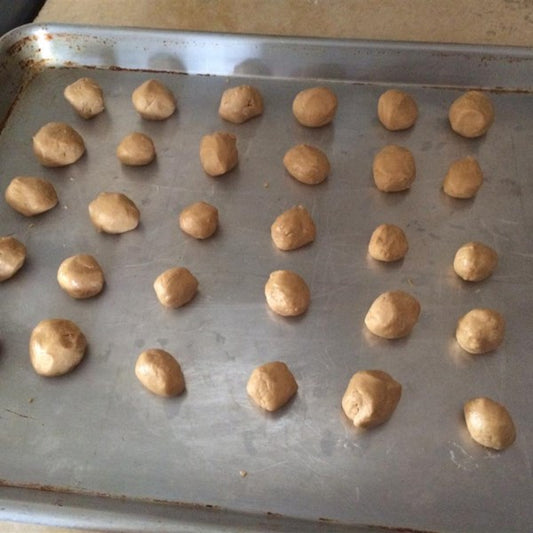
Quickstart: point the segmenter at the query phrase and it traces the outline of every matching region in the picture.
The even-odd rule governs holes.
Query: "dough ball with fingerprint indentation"
[[[33,150],[39,162],[46,167],[60,167],[69,165],[79,160],[85,152],[85,145],[83,139],[79,133],[66,123],[58,122],[50,122],[43,126],[38,131],[33,137]]]
[[[408,129],[414,125],[418,116],[418,110],[417,105],[413,97],[406,92],[394,89],[390,89],[379,96],[378,105],[378,116],[380,121],[385,128],[391,131],[395,131]]]
[[[80,329],[74,322],[64,319],[48,319],[40,322],[32,332],[29,344],[30,360],[35,371],[40,375],[49,377],[62,375],[71,371],[80,363],[84,356],[87,345],[86,337]]]
[[[111,192],[101,192],[89,205],[89,214],[92,222],[98,231],[113,234],[121,234],[135,229],[138,225],[140,218],[140,213],[134,202],[125,195],[121,193]]]
[[[102,89],[95,80],[87,77],[83,77],[64,88],[64,96],[74,109],[82,118],[89,119],[94,117],[104,111],[105,106],[103,93]]]
[[[66,259],[60,264],[57,275],[57,280],[61,288],[72,297],[78,299],[84,299],[92,297],[98,294],[102,291],[104,284],[104,274],[102,269],[94,257],[88,254],[77,254]]]
[[[458,321],[456,331],[456,338],[458,343],[463,349],[471,354],[485,354],[498,348],[503,341],[505,333],[505,321],[502,315],[498,312],[492,309],[482,308],[477,308],[468,312]]]
[[[488,131],[494,120],[494,108],[490,99],[486,94],[480,91],[471,90],[466,92],[454,101],[449,110],[449,121],[453,131],[466,138],[475,138],[483,135]]]
[[[235,135],[225,132],[216,132],[204,136],[201,141],[200,148],[200,159],[202,167],[207,174],[214,177],[223,175],[233,169],[238,164],[238,154]]]
[[[254,369],[247,383],[247,393],[258,406],[265,410],[272,412],[281,408],[296,394],[298,387],[296,380],[286,364],[280,361],[273,361],[260,366]]]
[[[152,393],[164,397],[173,397],[182,394],[185,389],[185,380],[179,363],[171,354],[164,350],[160,349],[149,349],[142,352],[137,359],[135,366],[135,373],[140,382]]]
[[[305,313],[309,306],[310,302],[310,291],[304,279],[294,272],[287,270],[279,270],[271,273],[265,287],[265,295],[267,303],[271,310],[282,316],[297,316]]]
[[[197,202],[188,206],[181,211],[179,218],[179,224],[182,231],[197,239],[206,239],[212,236],[217,231],[219,217],[217,208],[205,202]]]
[[[116,150],[116,154],[118,158],[123,164],[131,166],[143,166],[149,164],[155,159],[156,153],[155,147],[153,141],[148,135],[138,132],[133,132],[122,139]]]
[[[414,158],[411,152],[406,148],[396,145],[388,145],[378,152],[375,157],[373,163],[373,175],[376,186],[379,190],[386,192],[396,192],[405,190],[410,188],[416,176],[416,167]]]
[[[263,112],[263,102],[261,94],[255,87],[248,85],[243,85],[226,89],[222,95],[218,111],[221,118],[228,121],[236,124],[240,124],[262,114]]]
[[[322,127],[333,121],[337,108],[337,97],[329,88],[323,87],[314,87],[299,92],[294,99],[292,107],[293,113],[298,122],[304,126],[309,127]]]
[[[2,236],[0,239],[0,282],[4,281],[14,276],[16,272],[22,268],[26,258],[26,246],[12,236]]]
[[[316,228],[310,214],[304,206],[300,205],[291,208],[278,216],[271,227],[271,236],[274,243],[280,250],[288,251],[296,249],[306,245],[314,241],[316,234]]]
[[[327,155],[316,147],[305,144],[300,144],[293,147],[287,151],[283,159],[284,166],[291,176],[302,183],[309,185],[316,185],[322,183],[327,177],[330,172],[330,164]]]
[[[131,99],[134,107],[142,118],[150,120],[163,120],[168,118],[175,112],[177,107],[176,103],[176,99],[173,93],[161,82],[151,78],[143,83],[133,91]]]
[[[47,180],[35,177],[20,176],[14,178],[8,186],[5,192],[5,199],[8,204],[18,212],[26,216],[32,216],[40,214],[49,210],[56,206],[58,202],[58,198],[54,186]]]

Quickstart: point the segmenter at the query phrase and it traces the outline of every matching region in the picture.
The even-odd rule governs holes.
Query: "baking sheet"
[[[223,509],[242,517],[242,529],[290,528],[293,520],[308,520],[306,527],[377,526],[439,531],[525,531],[533,520],[531,382],[533,255],[532,54],[530,50],[261,38],[118,29],[28,26],[3,39],[0,73],[6,89],[0,109],[7,118],[0,136],[1,190],[16,175],[38,175],[53,181],[61,203],[49,213],[28,220],[4,205],[0,211],[0,234],[12,234],[28,246],[27,265],[1,288],[0,416],[1,476],[3,486],[43,487],[52,492],[105,496],[114,529],[135,528],[135,522],[113,496],[136,502],[164,502],[199,505],[192,527],[215,528]],[[27,354],[28,335],[41,318],[66,317],[78,323],[90,342],[86,359],[74,373],[55,380],[34,375]],[[359,369],[382,368],[403,384],[403,398],[390,422],[367,433],[354,430],[340,409],[340,399],[351,375]],[[501,454],[481,448],[468,437],[461,416],[464,401],[483,394],[507,405],[518,427],[517,443]],[[392,289],[408,290],[420,300],[423,314],[409,338],[392,342],[373,337],[363,326],[365,312],[377,294]],[[245,384],[253,367],[276,358],[286,361],[301,387],[289,406],[273,416],[262,412],[247,399]],[[462,353],[452,337],[457,319],[473,307],[495,307],[507,317],[506,341],[494,354],[475,358]],[[132,370],[140,351],[159,346],[176,355],[184,371],[188,391],[180,399],[162,400],[142,389]],[[88,154],[76,164],[62,169],[44,169],[31,153],[31,135],[51,119],[69,122],[85,139]],[[486,136],[477,140],[461,139],[448,129],[447,108],[465,86],[492,88],[497,121]],[[313,301],[306,315],[293,321],[274,316],[264,303],[263,288],[270,271],[281,268],[297,270],[309,283]],[[410,147],[417,162],[417,178],[410,192],[387,195],[375,190],[371,176],[372,156],[388,142]],[[87,204],[102,190],[120,191],[133,198],[142,212],[138,230],[119,236],[97,234],[88,219]],[[60,290],[54,278],[61,259],[79,252],[92,253],[102,265],[108,285],[98,298],[74,302]],[[270,241],[269,226],[280,212],[300,202],[311,211],[319,233],[313,245],[288,254],[276,250]],[[295,93],[319,82],[333,88],[340,102],[334,125],[316,130],[300,127],[289,113]],[[333,170],[325,184],[310,188],[289,178],[280,162],[288,147],[304,142],[320,146],[329,156]],[[375,117],[376,98],[391,85],[405,86],[418,102],[421,116],[413,129],[399,134],[385,131]],[[239,168],[215,180],[202,173],[197,154],[201,136],[220,128],[238,135]],[[501,263],[492,278],[480,284],[462,283],[450,266],[456,249],[468,240],[480,240],[498,250]],[[161,123],[140,120],[130,104],[131,91],[150,76],[165,82],[178,97],[178,114]],[[151,286],[159,272],[176,265],[186,266],[199,278],[200,292],[191,304],[174,312],[161,308]],[[224,123],[216,114],[221,91],[242,82],[258,86],[266,101],[264,116],[239,126]],[[486,179],[476,199],[467,202],[446,198],[439,187],[450,161],[470,154],[478,157]],[[386,221],[405,228],[411,247],[402,264],[383,266],[367,258],[366,247],[373,228]],[[105,90],[107,112],[89,122],[77,117],[62,96],[63,87],[84,74],[95,78]],[[215,204],[220,210],[220,232],[204,243],[181,234],[176,221],[181,208],[199,199]],[[151,135],[157,148],[157,162],[144,168],[123,168],[113,154],[122,137],[135,129]],[[61,514],[67,523],[81,524],[80,504],[71,498]],[[14,518],[26,491],[14,503],[5,487],[1,516]],[[58,510],[44,505],[34,519],[51,522]],[[221,510],[205,517],[206,505]]]

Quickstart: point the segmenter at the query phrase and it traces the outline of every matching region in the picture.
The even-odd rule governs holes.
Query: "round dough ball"
[[[265,294],[267,303],[271,310],[282,316],[297,316],[305,313],[309,306],[310,300],[310,291],[304,279],[294,272],[287,270],[279,270],[271,273],[265,287]]]
[[[131,166],[141,166],[146,165],[152,162],[156,155],[155,147],[152,140],[149,136],[139,132],[133,132],[122,139],[116,150],[116,154],[118,158],[123,164]]]
[[[456,338],[458,343],[463,349],[471,354],[484,354],[498,348],[503,341],[505,332],[505,320],[501,314],[493,310],[480,308],[471,310],[458,320],[456,331]]]
[[[286,169],[292,177],[301,182],[308,185],[316,185],[323,182],[330,172],[330,164],[328,158],[324,152],[317,148],[306,144],[301,144],[293,147],[287,151],[283,159],[283,163]]]
[[[83,299],[92,297],[98,294],[102,291],[104,284],[104,275],[101,267],[93,256],[86,254],[77,254],[64,260],[59,267],[57,275],[57,280],[61,288],[71,296],[77,299]]]
[[[218,210],[213,206],[204,202],[197,202],[183,209],[179,217],[179,224],[182,231],[197,239],[205,239],[210,237],[216,232],[218,225]]]
[[[417,120],[418,114],[418,110],[416,102],[409,94],[399,90],[391,89],[383,93],[378,100],[378,116],[380,121],[386,129],[393,131],[404,130],[413,126]]]
[[[344,412],[357,428],[370,428],[380,425],[389,420],[396,408],[401,397],[402,386],[383,370],[364,370],[356,373],[352,376],[342,399],[342,407]]]
[[[125,195],[120,193],[110,192],[101,192],[89,205],[89,214],[92,222],[98,231],[113,234],[120,234],[135,229],[138,225],[140,218],[140,213],[134,202]]]
[[[373,163],[373,175],[376,186],[379,190],[386,192],[396,192],[405,190],[410,188],[416,176],[416,169],[414,157],[408,149],[397,145],[388,145],[375,155]]]
[[[453,265],[454,269],[458,276],[467,281],[481,281],[487,278],[492,274],[498,263],[498,254],[491,248],[479,242],[468,242],[459,248],[455,255]]]
[[[314,241],[316,234],[316,227],[307,209],[303,205],[298,205],[286,211],[278,216],[271,227],[271,236],[274,243],[280,250],[288,251],[296,249],[306,245]]]
[[[465,403],[464,408],[464,414],[466,425],[472,439],[483,446],[498,450],[502,450],[508,447],[515,441],[516,435],[516,431],[514,423],[508,411],[504,406],[489,398],[482,397],[472,399]]]
[[[87,345],[86,337],[75,323],[69,320],[61,319],[48,319],[40,322],[34,329],[30,337],[29,348],[31,363],[37,374],[49,377],[63,375],[74,369],[82,361]]]
[[[304,126],[311,127],[321,127],[330,123],[334,118],[337,108],[337,97],[331,90],[325,87],[316,87],[304,90],[298,93],[294,99],[292,109],[294,115],[298,122]]]
[[[49,210],[56,206],[58,202],[58,198],[54,186],[47,180],[35,177],[15,177],[8,186],[5,192],[5,199],[8,204],[18,212],[26,216],[32,216],[40,214]]]
[[[183,374],[180,366],[177,360],[169,353],[161,349],[148,349],[140,354],[135,365],[135,373],[140,382],[151,392],[159,396],[168,397],[173,397],[182,394],[185,389],[185,383]]]
[[[83,77],[66,87],[64,91],[64,97],[81,117],[87,119],[91,118],[103,112],[105,107],[104,102],[103,91],[96,81],[87,77]]]
[[[278,361],[274,361],[265,364],[254,369],[247,383],[247,393],[259,407],[270,412],[276,411],[287,403],[296,393],[298,389],[297,383],[293,375],[285,363]]]
[[[214,177],[222,175],[228,172],[236,166],[238,162],[238,154],[235,135],[225,132],[214,132],[216,133],[206,135],[202,138],[200,146],[200,159],[202,167],[207,174]]]
[[[375,335],[388,339],[395,339],[407,336],[411,331],[418,320],[421,308],[419,302],[412,295],[400,290],[383,293],[373,302],[369,309],[365,318],[365,325]]]
[[[0,239],[0,282],[4,281],[12,277],[24,264],[26,256],[26,246],[12,236],[2,236]]]
[[[462,199],[468,199],[474,197],[482,185],[483,179],[483,173],[476,159],[470,155],[466,157],[456,161],[451,164],[443,182],[443,189],[445,193],[452,197]]]
[[[263,113],[263,101],[260,92],[255,88],[249,85],[242,85],[232,88],[226,89],[222,95],[218,112],[220,117],[228,121],[236,124],[240,124]]]
[[[46,167],[60,167],[69,165],[79,160],[85,152],[85,145],[83,139],[79,133],[66,123],[56,122],[50,122],[41,128],[33,137],[33,150],[39,162]]]
[[[193,299],[197,292],[198,285],[198,281],[194,275],[187,269],[183,267],[176,267],[168,270],[159,275],[156,279],[153,286],[158,299],[162,305],[168,308],[177,308],[184,305]]]
[[[491,101],[487,95],[479,91],[468,91],[453,102],[449,110],[449,119],[451,127],[455,132],[464,137],[471,138],[475,138],[483,135],[488,131],[494,120],[494,109]]]
[[[163,84],[157,80],[151,79],[146,81],[134,90],[132,94],[132,102],[134,107],[142,118],[150,120],[164,120],[171,116],[176,110],[176,100],[172,92]]]
[[[390,224],[382,224],[376,228],[372,234],[368,247],[369,256],[377,260],[387,262],[392,262],[402,259],[406,254],[408,250],[408,243],[407,238],[404,232],[400,227]]]

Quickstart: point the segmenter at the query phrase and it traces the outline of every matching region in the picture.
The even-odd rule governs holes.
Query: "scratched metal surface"
[[[342,57],[348,73],[358,43],[319,43],[338,57],[333,69],[321,68],[322,81],[336,92],[340,106],[333,126],[312,130],[297,125],[289,111],[296,92],[318,83],[297,73],[290,77],[271,60],[280,42],[242,37],[238,55],[224,36],[52,27],[28,28],[29,42],[3,55],[3,76],[22,81],[33,54],[43,67],[15,100],[10,90],[3,99],[3,111],[15,103],[0,135],[1,189],[16,175],[39,175],[54,182],[61,202],[52,212],[28,220],[3,204],[0,209],[0,234],[15,234],[28,248],[28,262],[14,278],[0,286],[0,475],[4,485],[40,486],[83,493],[218,506],[246,516],[247,528],[267,512],[281,514],[280,529],[293,518],[341,523],[441,531],[526,531],[532,522],[532,384],[533,190],[533,98],[530,85],[521,92],[492,92],[497,121],[486,136],[474,141],[453,135],[446,120],[448,106],[461,93],[458,88],[431,87],[426,72],[435,70],[435,85],[444,85],[433,62],[404,70],[404,78],[391,79],[375,55],[376,80],[338,75]],[[77,322],[90,341],[87,356],[76,372],[58,379],[41,379],[31,369],[26,347],[33,326],[47,317],[65,317]],[[404,385],[401,402],[390,422],[369,432],[357,432],[341,412],[340,399],[353,372],[371,368],[384,369]],[[507,405],[519,429],[516,444],[500,454],[477,446],[467,435],[461,415],[464,401],[485,394]],[[376,339],[364,329],[363,318],[374,297],[388,289],[405,289],[421,300],[421,319],[408,339],[393,342]],[[296,398],[277,415],[264,414],[247,399],[245,383],[254,366],[277,358],[286,361],[300,385]],[[495,307],[508,319],[505,343],[492,355],[473,358],[458,348],[452,336],[457,318],[473,307]],[[51,120],[66,120],[83,135],[88,154],[74,165],[61,169],[42,169],[31,153],[31,137],[40,126]],[[165,400],[152,396],[136,381],[133,368],[137,355],[149,346],[166,348],[181,361],[188,389],[181,398]],[[263,288],[270,271],[281,268],[296,270],[307,280],[313,297],[310,309],[304,317],[291,321],[272,315],[264,303]],[[386,195],[374,189],[370,172],[373,155],[388,142],[409,146],[416,158],[417,178],[410,192]],[[102,190],[123,191],[141,208],[141,227],[120,237],[96,233],[88,219],[87,204]],[[100,297],[85,301],[73,301],[58,288],[55,277],[61,259],[79,252],[93,253],[104,269],[107,285]],[[533,74],[531,53],[509,50],[492,60],[490,73],[476,60],[468,71],[460,68],[475,55],[473,49],[446,48],[458,58],[453,85],[475,85],[475,75],[494,87],[511,67],[526,81]],[[269,226],[280,212],[300,202],[310,210],[319,232],[313,245],[291,253],[277,252],[270,241]],[[399,134],[385,131],[375,117],[376,100],[391,81],[404,83],[419,104],[420,117],[414,129]],[[325,184],[309,188],[290,179],[280,162],[288,147],[303,142],[317,145],[328,153],[333,171]],[[201,135],[220,128],[238,135],[239,168],[215,180],[202,173],[197,154]],[[455,249],[468,240],[480,240],[498,250],[501,262],[492,278],[480,284],[464,284],[450,270]],[[223,89],[244,81],[258,87],[265,98],[265,115],[239,127],[221,121],[215,112]],[[162,80],[178,97],[179,113],[164,122],[143,122],[129,103],[132,90],[150,76]],[[190,305],[172,312],[160,307],[151,286],[159,272],[176,265],[186,265],[199,279],[200,292]],[[450,162],[469,153],[478,158],[487,178],[474,201],[458,201],[445,197],[439,187]],[[385,267],[367,258],[366,247],[372,229],[386,221],[405,228],[411,248],[402,263]],[[104,90],[107,110],[92,121],[80,120],[62,97],[62,88],[84,74],[96,78]],[[220,232],[204,243],[180,233],[176,220],[181,208],[198,199],[215,204],[220,210]],[[144,168],[121,167],[113,152],[123,136],[135,129],[151,135],[157,148],[157,162]],[[299,57],[303,72],[312,72],[316,57],[302,52],[309,43],[284,40],[289,63]],[[384,64],[400,60],[417,50],[391,46],[382,50]],[[110,504],[113,528],[132,526],[118,505]],[[67,522],[80,525],[80,509],[68,501]],[[216,71],[219,76],[182,75],[169,67],[188,72]],[[39,519],[51,522],[54,511],[39,507]],[[1,516],[13,516],[13,508],[4,497]],[[161,58],[159,72],[147,72],[153,57]],[[216,514],[202,524],[216,530]],[[112,65],[140,69],[133,71],[104,68]],[[127,49],[140,45],[135,59]],[[252,52],[246,63],[246,42]]]

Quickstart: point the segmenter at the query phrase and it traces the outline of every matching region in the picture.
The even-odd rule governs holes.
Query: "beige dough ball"
[[[456,331],[456,338],[459,345],[466,351],[472,354],[484,354],[498,348],[503,341],[505,332],[505,320],[501,314],[493,310],[480,308],[471,310],[458,321]]]
[[[5,192],[5,200],[13,209],[26,216],[32,216],[40,214],[49,210],[56,206],[58,202],[58,198],[54,186],[47,180],[35,177],[15,177],[8,186]]]
[[[202,167],[207,174],[214,177],[222,175],[233,169],[238,164],[238,154],[235,135],[225,132],[214,132],[216,133],[206,135],[202,138],[200,146],[200,159]]]
[[[254,369],[247,383],[247,393],[259,407],[268,411],[272,412],[277,410],[286,404],[296,393],[298,389],[297,383],[293,375],[285,363],[278,361],[267,363]]]
[[[33,150],[37,158],[42,165],[46,167],[60,167],[69,165],[79,160],[85,151],[85,145],[83,139],[80,134],[67,124],[59,122],[51,122],[40,128],[33,138]]]
[[[104,274],[102,269],[94,257],[87,254],[78,254],[64,260],[59,267],[57,275],[57,280],[61,288],[71,296],[77,299],[83,299],[92,297],[98,294],[102,291],[104,284]]]
[[[104,102],[103,91],[96,81],[87,77],[83,77],[66,87],[64,91],[64,96],[67,100],[81,117],[87,119],[91,118],[103,112],[105,107]]]
[[[216,232],[218,225],[218,210],[213,206],[204,202],[197,202],[183,209],[179,217],[179,224],[182,231],[197,239],[205,239],[210,237]]]
[[[140,213],[134,202],[125,195],[120,193],[110,192],[101,192],[89,205],[89,214],[92,222],[98,231],[113,234],[118,234],[130,231],[137,227],[140,219]]]
[[[486,279],[492,274],[498,263],[498,254],[491,248],[479,242],[468,242],[459,248],[455,255],[453,265],[454,269],[458,276],[467,281],[480,281]]]
[[[194,275],[187,269],[183,267],[176,267],[165,271],[157,277],[153,285],[158,299],[162,305],[168,308],[177,308],[183,306],[193,299],[197,292],[198,285],[198,281]]]
[[[443,189],[445,193],[452,197],[462,199],[468,199],[474,197],[482,185],[483,179],[483,173],[478,163],[474,157],[469,156],[456,161],[451,164],[443,182]]]
[[[310,291],[304,279],[294,272],[287,270],[279,270],[271,273],[265,287],[265,294],[267,303],[271,310],[282,316],[297,316],[306,312],[310,302]]]
[[[156,155],[155,147],[152,140],[149,136],[139,132],[133,132],[122,139],[116,150],[116,154],[118,158],[123,164],[131,166],[141,166],[146,165],[152,162]]]
[[[218,112],[220,117],[228,121],[236,124],[240,124],[263,113],[263,101],[260,92],[255,88],[249,85],[243,85],[231,88],[225,90],[222,95]]]
[[[507,409],[502,405],[489,398],[483,397],[472,399],[464,404],[464,415],[468,431],[473,440],[486,447],[498,450],[502,450],[508,447],[515,441],[516,435],[516,431],[514,423]]]
[[[416,169],[414,157],[410,151],[403,147],[395,145],[388,145],[376,154],[373,163],[373,175],[376,186],[379,190],[386,192],[396,192],[405,190],[410,188],[416,176]]]
[[[134,90],[132,94],[132,102],[135,109],[142,118],[150,120],[164,120],[171,116],[176,110],[176,100],[172,92],[163,84],[157,80],[151,79],[146,81]]]
[[[350,380],[342,399],[342,407],[344,412],[357,428],[371,428],[384,423],[391,417],[401,398],[402,386],[383,370],[366,370],[355,373]]]
[[[372,234],[368,247],[369,256],[377,260],[387,262],[392,262],[402,259],[406,254],[408,250],[408,243],[407,238],[404,232],[400,227],[390,224],[382,224],[376,228]]]
[[[12,277],[24,264],[26,257],[26,246],[12,236],[2,236],[0,239],[0,282],[4,281]]]
[[[365,325],[373,334],[388,339],[395,339],[407,336],[411,331],[418,320],[420,313],[420,304],[413,296],[400,290],[383,293],[373,302],[369,309],[365,318]]]
[[[151,392],[159,396],[168,397],[179,396],[185,389],[185,383],[183,374],[180,366],[177,360],[169,353],[161,349],[148,349],[140,354],[136,362],[135,369],[136,376],[143,385]]]
[[[378,116],[380,121],[386,129],[393,131],[404,130],[413,126],[417,120],[418,114],[418,109],[415,100],[408,94],[402,91],[394,89],[390,89],[382,94],[378,101]]]
[[[278,216],[271,227],[271,236],[273,241],[277,248],[286,251],[297,249],[314,241],[316,234],[316,227],[308,211],[304,206],[298,205],[286,211]]]
[[[293,101],[292,110],[294,115],[298,122],[304,126],[311,127],[321,127],[330,123],[334,118],[337,108],[337,97],[331,90],[325,87],[316,87],[304,90],[298,93]]]
[[[292,177],[301,182],[308,185],[316,185],[323,182],[330,172],[330,164],[328,158],[324,152],[317,148],[306,144],[301,144],[293,147],[287,151],[283,159],[283,163],[286,169]]]
[[[468,91],[453,102],[449,110],[449,119],[452,130],[464,137],[471,138],[475,138],[483,135],[488,131],[494,120],[494,109],[491,101],[487,95],[479,91]]]
[[[75,323],[69,320],[61,319],[48,319],[40,322],[34,329],[30,337],[29,350],[31,363],[37,374],[49,377],[63,375],[74,369],[82,361],[87,345],[86,337]]]

